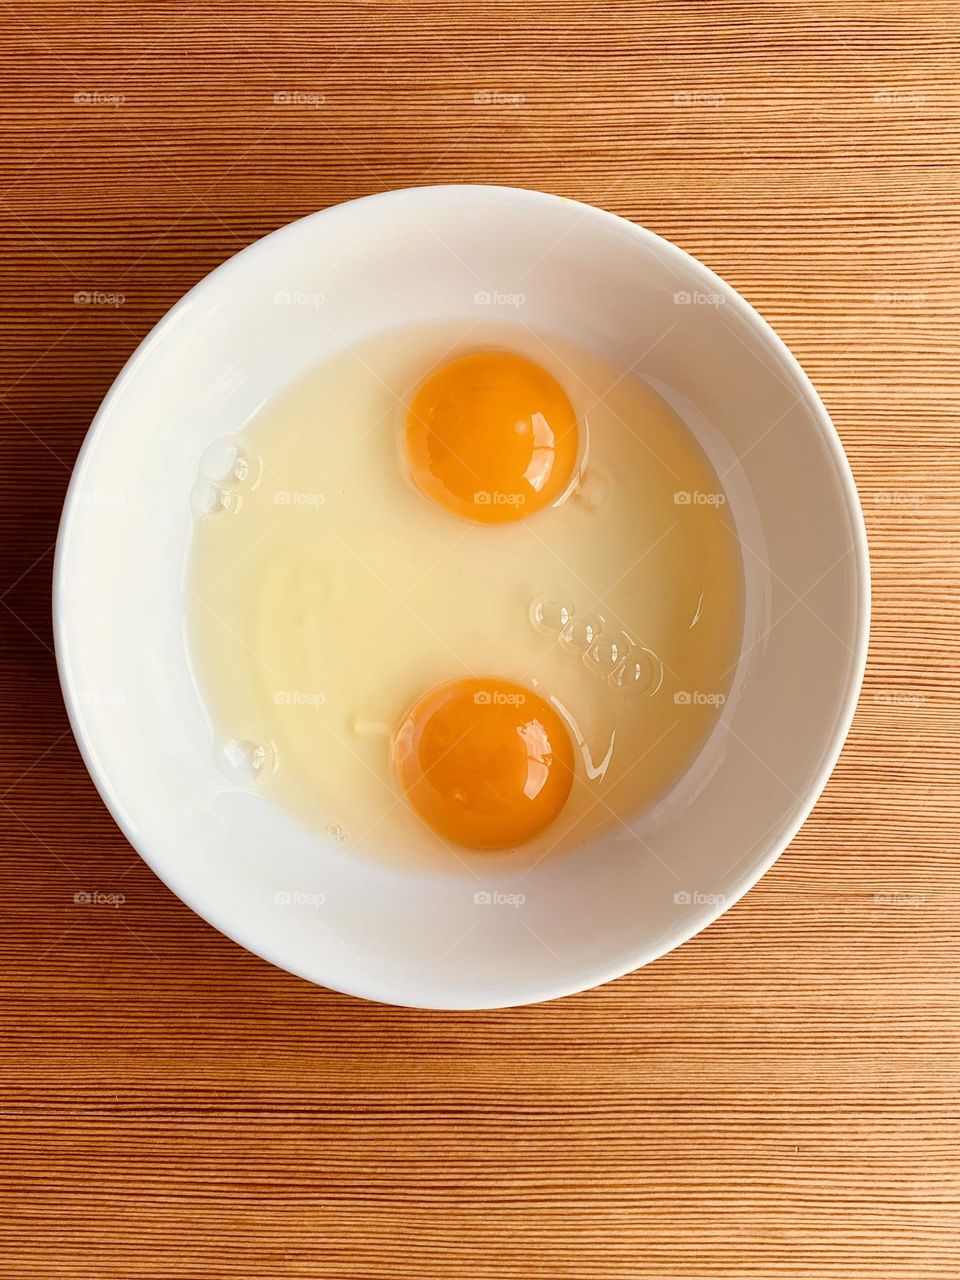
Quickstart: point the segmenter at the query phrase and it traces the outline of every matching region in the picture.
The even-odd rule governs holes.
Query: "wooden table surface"
[[[958,146],[960,7],[937,0],[548,3],[77,3],[0,0],[2,92],[2,468],[2,928],[1,1277],[37,1280],[261,1280],[741,1278],[951,1278],[960,1275],[958,1001],[960,434]],[[389,188],[451,180],[536,186],[607,207],[674,240],[724,276],[773,323],[812,375],[840,431],[860,487],[872,544],[875,622],[866,684],[849,742],[816,812],[765,880],[706,933],[645,970],[577,998],[510,1012],[438,1015],[374,1006],[313,987],[244,952],[191,913],[140,862],[102,807],[67,729],[51,652],[49,589],[58,513],[73,461],[98,403],[127,356],[167,307],[226,256],[291,219],[334,202]],[[123,894],[120,907],[74,904],[75,892]]]

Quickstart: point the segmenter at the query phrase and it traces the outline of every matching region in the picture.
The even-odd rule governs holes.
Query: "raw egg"
[[[544,699],[519,684],[494,678],[469,678],[450,681],[427,692],[406,712],[394,744],[395,773],[408,801],[420,818],[445,840],[465,847],[498,849],[519,845],[540,833],[554,820],[568,798],[573,778],[573,747],[569,731],[558,713]]]
[[[230,788],[256,793],[316,837],[320,863],[329,855],[432,875],[509,857],[516,868],[550,851],[587,850],[596,833],[619,831],[669,792],[701,751],[719,716],[741,653],[743,555],[721,483],[696,438],[655,390],[619,364],[492,314],[385,330],[337,350],[282,390],[230,435],[197,452],[186,617],[190,660],[210,721],[213,760]]]
[[[437,505],[458,516],[483,523],[496,524],[518,521],[558,501],[569,485],[577,463],[579,448],[577,419],[568,396],[554,377],[527,358],[499,351],[482,351],[451,359],[428,376],[415,392],[407,414],[405,443],[409,472],[418,489]]]

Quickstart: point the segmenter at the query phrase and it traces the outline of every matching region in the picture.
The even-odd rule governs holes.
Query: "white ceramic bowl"
[[[757,881],[793,837],[825,784],[852,718],[865,660],[869,605],[867,545],[857,494],[839,439],[814,389],[781,341],[743,299],[693,258],[652,233],[593,208],[529,190],[447,185],[393,192],[337,206],[294,223],[252,245],[202,281],[150,333],[119,375],[87,435],[66,500],[55,563],[55,632],[61,679],[73,729],[100,793],[132,844],[175,893],[220,930],[274,963],[320,984],[379,1001],[438,1008],[496,1007],[545,1000],[610,980],[656,958],[701,930]],[[502,305],[503,317],[601,353],[646,377],[679,409],[722,475],[744,548],[747,629],[734,688],[717,729],[686,778],[626,836],[622,831],[577,854],[547,858],[532,871],[475,878],[396,872],[347,856],[249,792],[228,787],[218,769],[184,643],[182,581],[191,528],[189,496],[203,448],[242,425],[264,400],[334,347],[404,323],[491,313]],[[281,294],[324,299],[316,305],[274,305]]]

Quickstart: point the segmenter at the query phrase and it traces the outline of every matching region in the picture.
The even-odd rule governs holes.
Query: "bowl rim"
[[[854,477],[837,431],[815,387],[792,352],[768,322],[735,289],[692,254],[644,226],[593,205],[534,189],[487,184],[451,183],[392,189],[341,202],[291,221],[255,240],[202,277],[158,320],[127,359],[102,400],[78,452],[63,503],[54,556],[52,602],[54,644],[58,674],[69,723],[85,765],[107,809],[134,850],[177,897],[226,937],[268,962],[307,981],[350,996],[398,1007],[458,1011],[521,1007],[583,992],[629,974],[679,947],[714,923],[762,878],[790,844],[814,808],[838,760],[854,716],[866,666],[870,627],[870,568],[866,528]],[[616,226],[686,271],[695,270],[725,296],[726,303],[747,322],[779,364],[797,383],[797,395],[808,407],[831,456],[853,531],[857,617],[850,675],[834,728],[826,745],[819,770],[799,804],[768,840],[767,852],[741,878],[738,888],[664,943],[639,945],[611,962],[589,965],[577,979],[544,984],[514,999],[491,1003],[480,994],[457,1001],[431,999],[428,991],[413,999],[407,983],[377,985],[330,983],[318,974],[279,958],[256,935],[256,924],[229,922],[185,886],[163,850],[152,843],[149,834],[133,827],[113,786],[99,764],[92,737],[85,724],[68,657],[69,630],[64,601],[64,565],[71,523],[76,514],[84,472],[116,398],[166,331],[218,281],[240,272],[251,259],[269,253],[279,239],[302,231],[304,226],[377,205],[385,212],[391,204],[484,195],[531,208],[535,206],[571,207],[597,226]]]

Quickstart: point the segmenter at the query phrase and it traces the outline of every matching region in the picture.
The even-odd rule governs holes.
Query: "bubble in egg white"
[[[618,665],[608,678],[609,686],[627,696],[651,696],[658,691],[663,681],[663,669],[662,662],[656,654],[644,646],[640,646],[629,653]]]
[[[581,617],[573,617],[564,628],[559,636],[561,645],[569,651],[584,655],[595,643],[604,630],[605,620],[601,613],[591,612]]]
[[[556,634],[560,632],[567,626],[574,616],[575,610],[571,604],[560,600],[539,597],[532,602],[529,613],[531,621],[535,628],[545,634]]]
[[[242,502],[241,495],[204,478],[199,478],[191,489],[190,504],[191,512],[195,518],[204,519],[239,510]]]
[[[274,771],[277,761],[276,750],[272,743],[251,738],[238,739],[234,738],[224,744],[219,753],[219,762],[221,771],[227,779],[239,787],[246,788],[255,786],[261,779]]]
[[[211,444],[204,452],[199,463],[199,473],[202,477],[219,482],[228,487],[241,487],[255,480],[258,468],[250,454],[233,437],[224,437]]]
[[[622,638],[614,635],[609,637],[605,636],[600,636],[583,655],[583,660],[587,668],[605,677],[610,675],[624,658],[627,648]]]

